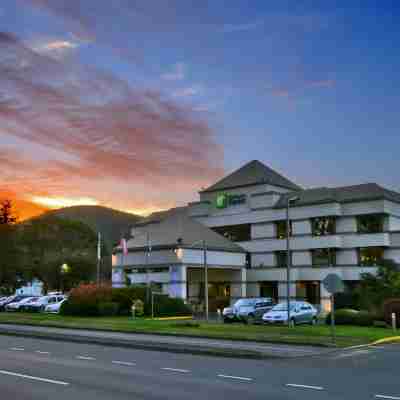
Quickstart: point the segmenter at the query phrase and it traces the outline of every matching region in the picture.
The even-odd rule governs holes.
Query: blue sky
[[[0,31],[12,35],[13,47],[7,54],[26,61],[28,76],[36,85],[49,86],[63,96],[57,106],[57,118],[51,115],[52,103],[33,96],[31,88],[17,86],[21,71],[13,65],[13,74],[2,79],[8,98],[20,103],[18,114],[8,111],[0,115],[0,146],[20,158],[17,170],[0,173],[0,182],[24,182],[24,200],[51,198],[72,201],[86,199],[123,209],[146,212],[195,199],[197,190],[251,159],[259,159],[304,186],[343,185],[374,181],[400,191],[398,176],[400,60],[398,45],[400,41],[399,14],[395,2],[235,1],[130,1],[3,0],[0,6]],[[60,129],[56,138],[49,141],[49,133],[43,134],[43,126],[32,126],[29,119],[32,113],[50,129]],[[77,98],[86,123],[71,124],[70,110]],[[125,120],[131,109],[122,105],[124,99],[128,105],[145,104],[141,114]],[[119,161],[104,156],[104,142]],[[78,169],[102,173],[82,176]],[[85,137],[97,142],[95,146],[86,146]],[[103,111],[93,114],[93,108],[99,104]],[[10,65],[0,57],[0,67]],[[119,134],[119,129],[129,131],[129,135]],[[49,165],[56,179],[48,175]],[[35,54],[21,53],[28,48]]]

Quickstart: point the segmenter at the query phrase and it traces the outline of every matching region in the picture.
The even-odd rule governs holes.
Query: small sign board
[[[332,294],[339,293],[344,291],[344,285],[343,281],[337,274],[331,273],[330,272],[325,278],[322,282],[322,283],[324,287],[328,292]]]

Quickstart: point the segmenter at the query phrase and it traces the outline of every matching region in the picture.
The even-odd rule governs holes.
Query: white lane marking
[[[58,385],[67,386],[70,384],[66,382],[49,379],[32,376],[8,371],[4,370],[0,370],[0,374],[6,375],[23,378],[36,381],[54,384]]]
[[[254,379],[252,378],[237,376],[232,376],[228,375],[218,374],[218,377],[230,379],[233,379],[245,381],[251,381]]]
[[[375,398],[383,399],[396,400],[400,400],[400,397],[393,396],[383,395],[375,395]]]
[[[96,360],[94,357],[84,356],[76,356],[77,359],[83,360],[87,360],[91,361]]]
[[[112,364],[127,366],[136,366],[136,363],[131,362],[117,361],[112,361]]]
[[[49,355],[50,353],[51,352],[43,351],[36,351],[36,353],[45,355]]]
[[[15,351],[23,351],[26,349],[22,348],[13,347],[11,348],[10,349],[10,350]]]
[[[320,391],[325,389],[323,387],[315,386],[304,385],[296,384],[286,384],[287,387],[301,388],[308,389],[318,390]]]
[[[174,372],[188,373],[191,371],[183,369],[167,368],[162,368],[160,369]]]

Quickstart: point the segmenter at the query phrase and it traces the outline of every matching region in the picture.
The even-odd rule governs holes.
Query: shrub
[[[118,303],[119,307],[119,315],[131,315],[131,307],[134,300],[141,300],[145,304],[144,311],[147,314],[149,314],[150,307],[146,302],[146,288],[142,286],[133,286],[126,288],[113,288],[111,296],[113,302]]]
[[[387,325],[385,321],[377,320],[373,322],[373,326],[379,328],[387,328]]]
[[[335,303],[335,308],[336,310],[343,309],[353,309],[358,308],[359,301],[358,300],[358,296],[356,291],[348,291],[350,292],[336,293],[334,297]]]
[[[98,315],[101,316],[114,316],[118,314],[119,307],[118,303],[112,302],[100,302],[98,305]]]
[[[351,309],[340,309],[335,312],[335,324],[340,325],[349,325],[368,326],[372,326],[376,316],[366,311],[359,311]],[[329,324],[331,323],[331,313],[329,313],[326,318],[326,323]]]
[[[95,316],[99,315],[99,304],[109,302],[111,301],[111,287],[105,285],[83,284],[72,290],[67,301],[63,303],[63,307],[60,309],[60,313],[64,315],[87,316]]]
[[[155,316],[161,317],[178,316],[182,316],[191,315],[192,311],[189,305],[185,304],[183,300],[179,298],[173,298],[166,296],[156,296],[154,302],[154,312]]]
[[[139,316],[139,317],[144,315],[144,302],[142,300],[138,299],[136,300],[134,300],[132,306],[136,307],[135,308],[135,316]]]
[[[392,324],[392,313],[396,314],[397,327],[400,327],[400,298],[393,298],[385,301],[383,305],[384,318],[385,322],[391,326]]]

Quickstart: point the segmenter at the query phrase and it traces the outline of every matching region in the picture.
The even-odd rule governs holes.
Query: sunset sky
[[[14,199],[22,218],[53,208],[79,204],[98,204],[142,214],[195,200],[196,192],[249,160],[258,159],[304,187],[342,185],[374,181],[399,191],[400,105],[400,20],[397,2],[384,1],[342,2],[291,1],[153,0],[1,0],[0,5],[0,196]]]

